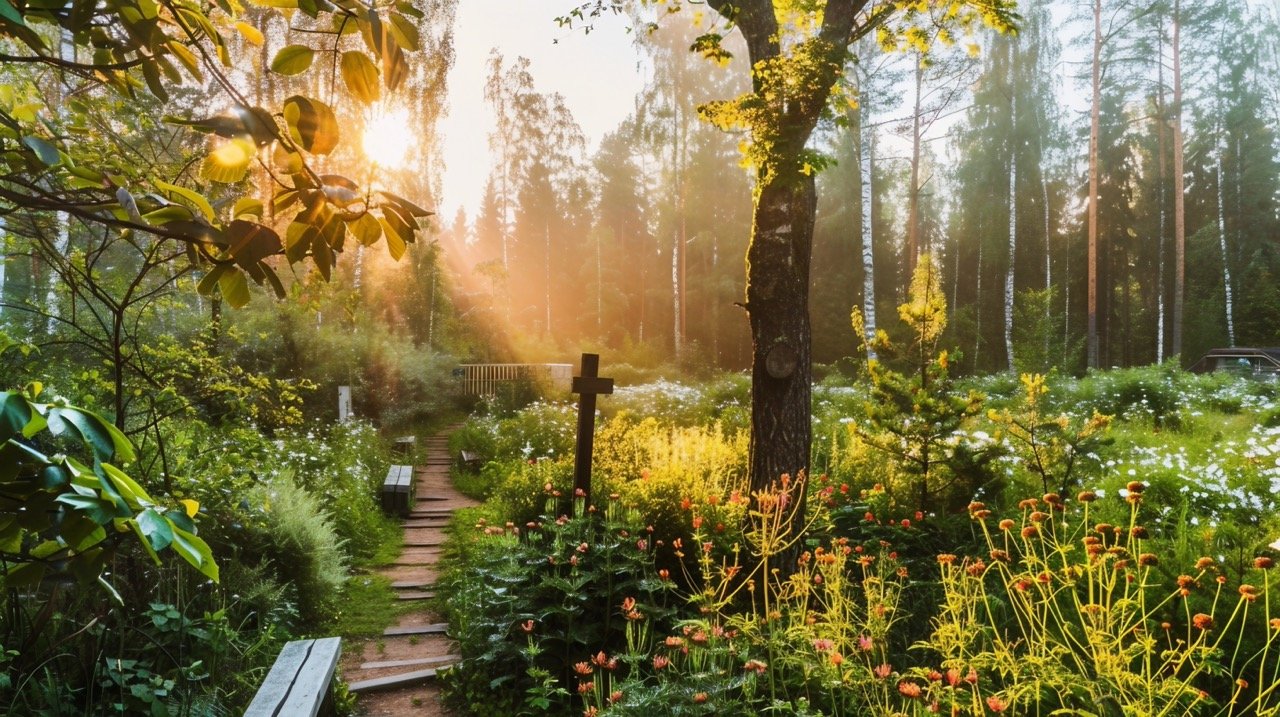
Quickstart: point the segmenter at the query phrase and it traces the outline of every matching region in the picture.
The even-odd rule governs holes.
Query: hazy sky
[[[559,27],[554,20],[573,6],[576,0],[459,0],[455,30],[456,63],[449,77],[449,115],[443,123],[445,171],[441,215],[450,221],[459,204],[473,214],[478,207],[490,166],[488,136],[492,129],[492,117],[482,98],[487,60],[491,49],[497,47],[509,60],[521,55],[529,58],[539,92],[560,92],[587,136],[588,146],[595,147],[604,133],[614,128],[632,110],[634,97],[643,84],[636,68],[637,56],[624,22],[618,18],[602,19],[591,34]]]

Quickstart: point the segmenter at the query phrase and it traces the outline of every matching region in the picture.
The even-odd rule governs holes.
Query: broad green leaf
[[[367,247],[375,244],[382,235],[382,228],[376,217],[366,211],[357,219],[348,223],[348,228],[360,244]]]
[[[83,552],[106,539],[107,534],[103,526],[91,518],[83,514],[68,517],[62,524],[60,538],[71,548],[77,552]]]
[[[340,134],[336,117],[331,108],[319,101],[298,95],[287,98],[284,104],[284,116],[292,139],[303,149],[314,154],[328,154],[337,146]]]
[[[202,213],[206,220],[213,221],[215,215],[212,207],[206,198],[195,191],[174,185],[162,181],[156,180],[153,183],[158,189],[169,194],[186,200]]]
[[[170,40],[165,46],[179,61],[187,70],[190,74],[198,80],[203,82],[203,75],[200,68],[199,61],[195,54],[183,44],[177,40]]]
[[[4,587],[9,588],[27,587],[37,585],[43,577],[46,569],[43,563],[32,562],[12,564],[4,577]]]
[[[229,254],[243,267],[247,267],[279,252],[282,248],[281,239],[275,231],[263,225],[243,220],[235,220],[226,228],[225,235],[229,243]]]
[[[400,196],[387,191],[379,190],[378,193],[397,206],[403,212],[408,214],[413,217],[425,217],[434,215],[434,212],[426,209]]]
[[[130,518],[124,521],[124,524],[128,529],[132,530],[139,539],[139,542],[156,565],[161,565],[160,558],[143,531],[137,519]]]
[[[22,143],[32,150],[36,155],[40,162],[51,167],[61,163],[61,157],[59,151],[49,142],[38,137],[30,136],[23,136]]]
[[[349,51],[342,54],[341,61],[341,70],[344,81],[353,95],[363,103],[370,104],[378,100],[381,92],[378,69],[365,53],[360,51]]]
[[[207,543],[193,533],[175,527],[173,529],[173,539],[172,548],[203,574],[216,582],[219,581],[219,572],[217,564]]]
[[[223,142],[205,158],[201,170],[202,176],[211,181],[222,183],[233,183],[241,181],[247,173],[250,165],[256,154],[256,148],[252,141],[246,137],[238,137]]]
[[[155,551],[159,551],[168,547],[174,540],[173,526],[170,521],[150,507],[139,513],[136,519],[140,530]]]
[[[386,239],[386,243],[390,256],[397,261],[403,256],[407,249],[406,243],[404,239],[390,223],[384,219],[379,221]]]
[[[305,71],[310,67],[314,57],[314,49],[303,45],[288,45],[277,52],[270,65],[272,71],[282,75],[295,75]]]
[[[0,437],[6,440],[23,432],[25,428],[36,414],[32,406],[25,397],[16,392],[6,391],[0,393]]]
[[[261,31],[252,25],[243,21],[239,21],[234,24],[236,29],[246,41],[255,46],[262,46],[264,42],[264,37]]]
[[[143,215],[140,218],[153,225],[164,225],[172,222],[185,221],[190,221],[194,218],[194,214],[191,209],[179,204],[173,204],[161,208]]]
[[[112,486],[131,508],[136,510],[154,505],[154,501],[140,485],[120,469],[111,464],[104,463],[100,464],[102,471],[99,475],[104,487]]]
[[[391,34],[384,34],[382,41],[382,72],[385,85],[390,91],[395,91],[408,76],[409,72],[409,67],[403,51],[399,44]]]
[[[249,216],[255,217],[260,219],[263,215],[264,209],[263,203],[259,200],[251,197],[243,197],[235,202],[232,212],[233,219]]]
[[[0,0],[0,17],[1,17],[21,26],[25,26],[23,15],[19,14],[9,0]]]
[[[311,244],[313,262],[323,278],[326,282],[330,280],[331,270],[334,263],[334,256],[327,238],[319,231],[315,231]]]
[[[64,494],[57,497],[57,502],[67,506],[82,514],[98,524],[105,525],[117,517],[115,503],[98,497],[83,496],[75,494]]]
[[[418,27],[410,20],[397,12],[391,12],[390,17],[390,30],[401,46],[410,51],[417,51],[420,46],[420,39]]]
[[[92,448],[97,459],[102,461],[115,460],[126,462],[134,460],[135,456],[131,443],[116,427],[95,414],[85,410],[71,407],[56,407],[49,410],[48,418],[50,431],[55,435],[60,435],[65,432],[68,426],[74,427],[86,445]]]
[[[319,235],[318,229],[312,225],[297,221],[293,221],[287,229],[285,239],[286,257],[290,263],[297,263],[304,258],[315,240]]]
[[[219,278],[219,286],[222,297],[234,308],[242,308],[250,302],[250,294],[247,280],[244,273],[234,268],[230,268]]]
[[[198,293],[203,296],[212,296],[213,290],[218,284],[222,275],[228,270],[228,266],[220,264],[212,268],[201,280],[197,286]]]

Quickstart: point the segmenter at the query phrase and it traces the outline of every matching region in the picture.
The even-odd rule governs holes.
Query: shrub
[[[339,589],[346,579],[347,559],[331,519],[314,496],[291,481],[289,474],[285,473],[250,494],[248,499],[262,506],[265,522],[267,543],[257,547],[268,559],[276,572],[287,581],[301,618],[309,624],[319,624],[332,617],[337,607],[335,600]]]

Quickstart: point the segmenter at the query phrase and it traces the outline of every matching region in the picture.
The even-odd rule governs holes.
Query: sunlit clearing
[[[403,167],[407,161],[409,149],[417,141],[409,124],[409,113],[403,107],[383,112],[373,117],[366,126],[363,141],[363,149],[368,158],[380,166],[395,169]]]

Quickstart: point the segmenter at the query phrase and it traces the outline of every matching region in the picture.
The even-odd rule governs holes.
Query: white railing
[[[520,382],[544,383],[556,390],[567,392],[571,388],[573,369],[573,364],[463,364],[459,366],[462,391],[464,395],[484,396],[496,394],[500,388]]]

